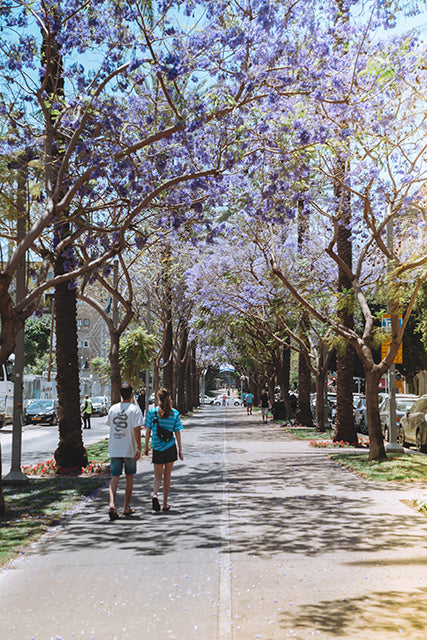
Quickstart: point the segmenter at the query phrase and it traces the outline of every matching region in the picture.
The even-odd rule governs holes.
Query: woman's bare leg
[[[165,465],[163,464],[156,464],[155,462],[154,467],[154,480],[153,493],[153,497],[157,497],[161,484],[162,484],[163,472]]]
[[[171,483],[171,474],[174,463],[173,461],[165,464],[164,466],[163,489],[163,509],[166,509],[168,506],[168,497],[170,489]]]

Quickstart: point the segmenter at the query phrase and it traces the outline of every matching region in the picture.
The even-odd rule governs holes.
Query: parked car
[[[226,396],[226,398],[225,402],[226,406],[240,406],[243,404],[241,399],[237,398],[234,398],[230,396]],[[223,405],[223,400],[222,396],[217,396],[214,400],[214,404],[215,406],[219,406]]]
[[[203,404],[213,405],[215,399],[212,397],[206,395],[202,396],[201,394],[200,399],[200,403]]]
[[[427,395],[421,395],[412,406],[400,420],[400,425],[398,429],[398,442],[403,446],[414,445],[418,451],[427,451]]]
[[[405,415],[407,411],[411,408],[418,398],[418,396],[411,394],[396,394],[396,424],[398,429],[399,427],[401,418]],[[386,396],[381,403],[379,409],[382,432],[386,442],[390,442],[390,397]]]
[[[107,402],[105,396],[99,396],[95,397],[91,397],[90,400],[92,404],[93,412],[92,410],[92,415],[103,416],[107,415],[108,411]]]
[[[24,413],[24,424],[31,424],[44,423],[54,425],[52,424],[57,424],[58,420],[57,415],[57,406],[58,408],[57,400],[45,399],[37,399],[28,403]]]

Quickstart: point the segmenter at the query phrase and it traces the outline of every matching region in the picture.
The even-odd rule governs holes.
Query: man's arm
[[[139,426],[134,428],[134,432],[135,440],[137,444],[137,450],[135,454],[135,460],[139,459],[141,455],[141,426]]]

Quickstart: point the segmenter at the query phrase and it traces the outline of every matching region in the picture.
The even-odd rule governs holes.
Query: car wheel
[[[234,404],[234,406],[238,406],[241,404],[237,401],[235,401]]]
[[[390,442],[390,437],[389,430],[387,426],[385,426],[384,429],[384,439],[386,442]]]
[[[366,425],[364,417],[362,417],[360,422],[359,424],[359,428],[360,432],[364,435],[366,435],[368,434],[368,430]]]
[[[420,452],[424,452],[426,450],[426,446],[422,444],[422,441],[421,434],[420,430],[417,430],[416,435],[416,443],[415,441],[416,450]]]
[[[407,444],[405,440],[405,435],[403,429],[400,427],[398,430],[397,439],[399,444],[403,447],[407,447]]]

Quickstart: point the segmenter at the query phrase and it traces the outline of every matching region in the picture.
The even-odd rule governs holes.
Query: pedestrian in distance
[[[126,480],[123,515],[128,516],[135,512],[130,506],[130,501],[132,496],[134,476],[136,472],[136,464],[141,455],[141,429],[143,425],[143,418],[140,409],[133,401],[133,388],[125,382],[120,389],[121,402],[112,405],[108,413],[107,422],[110,428],[109,447],[111,478],[109,489],[109,516],[111,521],[119,518],[115,505],[116,494],[121,474],[124,468]]]
[[[249,391],[246,395],[246,401],[247,415],[252,415],[252,407],[254,396],[255,395],[250,392]]]
[[[93,411],[93,407],[88,395],[86,395],[84,405],[82,411],[83,422],[84,424],[83,428],[86,429],[90,429],[91,427],[91,415]]]
[[[137,401],[139,407],[143,416],[145,415],[146,403],[146,393],[145,389],[141,389],[140,393],[138,394]]]
[[[154,478],[152,502],[152,508],[156,511],[160,511],[160,503],[158,497],[159,491],[163,481],[163,491],[162,508],[165,512],[169,511],[168,497],[170,492],[172,468],[177,459],[183,460],[181,436],[182,424],[179,413],[176,409],[172,408],[172,401],[169,390],[163,388],[158,391],[158,406],[150,408],[147,413],[145,421],[145,454],[148,455],[148,446],[150,435],[152,436],[152,460],[154,468]]]
[[[269,404],[269,400],[268,395],[265,389],[262,389],[261,394],[260,401],[260,405],[262,414],[262,418],[263,422],[267,422],[268,420]]]

